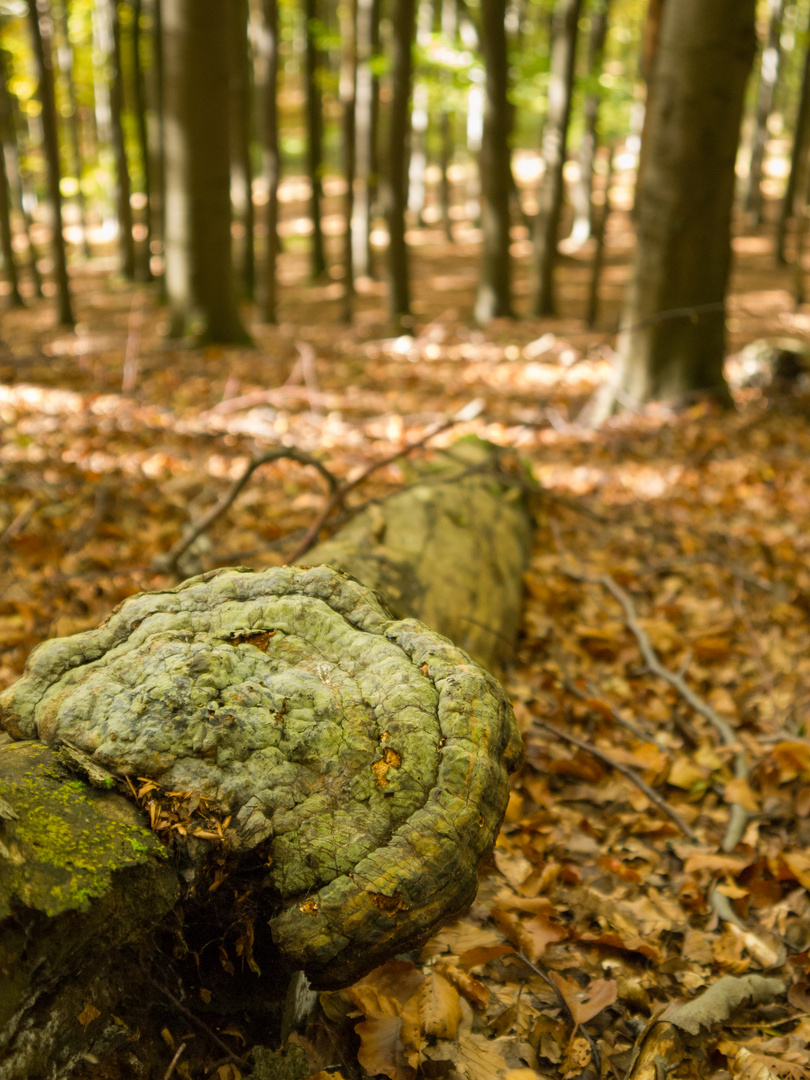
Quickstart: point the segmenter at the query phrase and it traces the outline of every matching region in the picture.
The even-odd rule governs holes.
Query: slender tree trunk
[[[475,309],[475,319],[482,324],[495,317],[511,317],[510,204],[511,175],[509,139],[511,114],[507,95],[508,65],[505,20],[506,9],[505,0],[481,0],[481,39],[486,71],[486,93],[483,132],[480,156],[483,244],[480,279]]]
[[[439,167],[440,171],[439,194],[439,206],[446,239],[453,242],[452,221],[451,217],[452,193],[449,178],[449,170],[454,154],[453,127],[454,115],[450,112],[449,101],[452,84],[452,74],[443,71],[439,77],[446,92],[446,99],[440,110],[439,122],[440,130],[440,146]],[[442,0],[441,13],[441,29],[446,45],[455,46],[458,34],[458,13],[457,0]]]
[[[768,136],[767,124],[771,113],[781,60],[781,32],[786,0],[769,0],[770,17],[768,39],[762,55],[759,90],[754,133],[751,152],[745,210],[752,214],[757,225],[763,220],[763,202],[761,185],[766,143]]]
[[[597,82],[602,68],[604,49],[608,25],[608,12],[610,0],[597,0],[591,10],[591,22],[588,57],[589,78],[592,88],[586,96],[584,103],[584,128],[579,156],[580,176],[573,189],[572,196],[574,219],[570,240],[574,246],[581,246],[589,237],[594,226],[591,196],[594,163],[598,139],[597,130],[601,94],[597,88]]]
[[[70,39],[67,7],[65,3],[61,3],[53,9],[55,37],[57,41],[56,52],[58,65],[63,81],[70,110],[67,127],[70,148],[71,168],[77,183],[76,195],[82,229],[82,244],[84,257],[90,258],[91,252],[89,244],[87,210],[82,183],[82,163],[81,136],[79,120],[79,110],[73,75],[74,67],[73,49]]]
[[[543,134],[542,154],[545,167],[539,193],[539,209],[535,220],[533,241],[537,280],[533,304],[534,314],[540,316],[554,315],[556,308],[554,294],[554,273],[556,264],[559,223],[564,191],[563,173],[571,106],[578,21],[581,7],[581,0],[556,0],[552,38],[551,63],[548,113]]]
[[[808,121],[810,117],[810,46],[805,50],[800,94],[795,124],[789,174],[784,198],[780,212],[777,230],[776,251],[777,261],[781,264],[786,264],[785,249],[785,242],[789,220],[794,216],[796,211],[797,193],[801,187],[801,174],[806,165],[808,138]]]
[[[141,40],[142,0],[132,0],[132,73],[133,105],[135,114],[141,172],[143,180],[145,234],[136,259],[135,276],[138,281],[145,282],[151,280],[152,206],[151,166],[147,120],[147,106],[144,73],[141,57]]]
[[[43,294],[41,277],[37,263],[37,254],[32,237],[32,221],[29,206],[29,189],[33,201],[33,188],[21,164],[22,149],[20,145],[22,128],[17,100],[8,86],[8,74],[5,51],[0,46],[0,129],[2,133],[2,149],[6,171],[9,182],[12,205],[18,210],[23,222],[27,243],[28,262],[36,298],[42,298]]]
[[[166,221],[165,217],[166,195],[166,154],[164,80],[162,0],[147,0],[152,22],[152,63],[148,73],[146,89],[153,122],[147,125],[149,140],[150,174],[150,193],[149,198],[150,222],[153,250],[165,254]],[[165,301],[165,272],[161,276],[161,291]]]
[[[0,46],[0,241],[2,245],[3,259],[10,286],[11,304],[16,307],[24,306],[24,302],[19,290],[19,278],[13,246],[13,235],[11,221],[11,189],[9,181],[9,157],[6,153],[6,148],[13,139],[13,115],[6,85],[6,77],[5,54]]]
[[[638,234],[635,261],[623,316],[619,345],[618,396],[640,403],[655,399],[677,399],[696,390],[728,397],[723,371],[725,348],[725,299],[730,263],[730,224],[735,182],[735,162],[745,89],[755,48],[754,17],[755,0],[671,0],[665,5],[648,127],[647,172],[638,205]]]
[[[393,34],[393,53],[391,75],[391,96],[389,122],[388,184],[389,274],[390,289],[389,306],[392,321],[403,326],[410,325],[410,292],[408,252],[405,238],[408,186],[409,135],[410,131],[409,112],[412,78],[412,45],[415,28],[416,0],[394,0],[392,16]]]
[[[235,219],[243,226],[244,234],[241,245],[240,274],[242,295],[251,301],[255,295],[255,258],[254,239],[255,225],[252,192],[253,171],[251,157],[251,147],[253,124],[251,62],[248,34],[249,9],[247,0],[231,0],[229,9],[231,161],[231,189]]]
[[[135,267],[135,253],[132,212],[130,200],[131,186],[123,126],[124,93],[120,22],[118,12],[117,0],[108,0],[107,13],[112,44],[110,90],[110,111],[113,145],[116,165],[119,243],[122,274],[129,280],[134,279]]]
[[[52,242],[58,294],[59,323],[65,326],[73,326],[74,322],[68,278],[66,252],[62,224],[59,153],[51,45],[52,33],[50,10],[47,0],[29,0],[28,9],[30,27],[39,83],[39,96],[42,108],[42,123],[49,195],[53,217],[53,231]]]
[[[10,289],[10,299],[12,307],[24,307],[24,302],[19,290],[19,279],[13,247],[13,236],[11,223],[10,200],[10,191],[4,153],[0,149],[0,246],[2,250],[3,262]]]
[[[370,240],[376,166],[375,153],[378,89],[378,80],[373,73],[372,60],[376,51],[379,19],[379,0],[357,0],[357,60],[355,102],[355,187],[352,220],[352,257],[354,273],[360,277],[372,277],[373,263]]]
[[[344,173],[346,182],[345,215],[345,229],[343,241],[344,290],[342,316],[344,322],[350,323],[353,315],[354,281],[352,224],[354,201],[355,163],[356,80],[357,70],[356,37],[358,0],[348,0],[341,9],[341,36],[342,56],[340,78],[340,98],[342,106],[342,133]]]
[[[322,58],[317,43],[317,22],[319,13],[317,0],[304,0],[305,32],[305,76],[308,143],[308,170],[311,187],[310,213],[312,222],[311,277],[316,280],[326,272],[325,248],[322,228],[323,172],[323,119],[321,103],[321,89],[319,83],[319,70]]]
[[[449,171],[453,156],[454,149],[452,123],[453,118],[449,112],[443,109],[440,114],[440,147],[439,168],[440,172],[439,191],[439,209],[446,239],[452,243],[453,239],[451,210],[452,204],[452,192],[449,177]]]
[[[595,245],[585,322],[590,330],[595,327],[598,319],[599,291],[603,269],[605,241],[607,224],[612,210],[610,199],[614,165],[615,148],[611,147],[608,154],[607,169],[604,186],[604,197],[602,209],[594,225]]]
[[[164,0],[162,7],[164,42],[166,119],[172,137],[166,142],[166,281],[171,313],[171,331],[178,336],[193,329],[201,340],[221,343],[244,342],[247,337],[238,313],[231,250],[231,208],[230,203],[227,30],[227,8],[218,0]]]
[[[277,275],[276,268],[278,249],[277,235],[278,225],[278,190],[280,175],[280,159],[278,139],[277,92],[278,72],[278,0],[262,0],[263,17],[260,42],[260,50],[264,61],[263,114],[263,165],[267,190],[267,201],[265,213],[266,240],[264,281],[262,303],[262,312],[265,322],[274,324],[277,320]]]

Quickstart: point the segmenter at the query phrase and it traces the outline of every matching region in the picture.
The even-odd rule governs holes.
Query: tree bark
[[[278,72],[278,0],[263,0],[260,47],[264,63],[263,112],[263,163],[267,194],[265,217],[266,244],[262,304],[263,319],[268,323],[275,323],[277,319],[277,272],[276,268],[278,249],[278,190],[280,175],[280,159],[278,139],[277,92]]]
[[[761,224],[763,217],[763,202],[761,185],[766,143],[768,135],[767,124],[771,113],[781,62],[781,47],[780,38],[786,0],[770,0],[769,6],[770,18],[767,44],[763,50],[754,133],[751,152],[745,210],[752,214],[756,224]]]
[[[53,216],[52,244],[56,271],[59,323],[65,326],[73,326],[74,322],[68,277],[66,253],[62,222],[62,208],[60,186],[60,167],[51,42],[51,16],[47,0],[28,0],[29,21],[39,83],[39,96],[42,108],[42,123],[47,172],[49,197]]]
[[[4,51],[0,47],[0,127],[2,135],[2,149],[7,176],[9,180],[11,200],[22,218],[27,244],[28,263],[34,287],[35,296],[41,299],[43,295],[41,275],[37,263],[37,254],[32,237],[32,222],[26,192],[32,188],[21,163],[22,149],[20,145],[21,132],[18,104],[8,85],[8,73]]]
[[[7,160],[5,149],[13,134],[13,118],[6,86],[5,58],[0,47],[0,241],[2,245],[3,261],[10,288],[10,299],[13,307],[24,307],[24,301],[19,290],[19,278],[13,246],[13,236],[11,220],[11,189],[9,181]]]
[[[355,274],[361,277],[373,277],[373,260],[370,240],[372,216],[372,205],[376,184],[376,147],[379,82],[373,71],[372,61],[379,47],[379,0],[357,0],[357,57],[355,107],[355,193],[352,217],[352,261]]]
[[[797,194],[802,189],[801,174],[806,165],[806,153],[808,134],[808,119],[810,119],[810,46],[805,51],[800,93],[795,123],[788,181],[778,223],[776,253],[779,264],[785,264],[786,260],[784,248],[788,222],[796,213]]]
[[[133,104],[135,113],[144,198],[145,202],[143,214],[145,233],[136,258],[135,271],[136,280],[146,282],[151,280],[152,222],[153,213],[152,200],[151,164],[147,120],[147,106],[144,73],[141,57],[141,25],[143,13],[142,0],[132,0],[132,35],[131,39]]]
[[[342,52],[339,90],[342,109],[342,142],[344,175],[346,186],[344,209],[345,229],[343,239],[344,292],[342,306],[342,318],[345,323],[352,322],[354,298],[354,277],[352,223],[354,206],[355,162],[357,57],[356,44],[358,7],[357,0],[351,0],[342,7],[341,28],[341,42]]]
[[[480,279],[475,307],[475,319],[482,324],[499,317],[511,317],[510,205],[511,177],[509,136],[511,124],[511,112],[507,96],[508,64],[505,24],[506,7],[505,0],[482,0],[480,38],[486,70],[486,90],[483,131],[479,165],[481,188],[481,211],[483,238]]]
[[[82,185],[82,163],[80,115],[73,74],[74,68],[74,55],[69,33],[67,5],[63,2],[54,11],[54,27],[58,34],[56,53],[59,69],[62,75],[70,107],[70,113],[67,119],[67,126],[70,148],[72,170],[75,176],[77,185],[76,196],[82,228],[83,244],[83,254],[88,259],[91,255],[88,234],[87,208]]]
[[[231,166],[231,187],[235,220],[242,225],[244,235],[238,249],[241,250],[240,273],[241,295],[251,301],[255,295],[254,208],[252,194],[253,172],[251,158],[251,148],[253,124],[251,61],[248,38],[248,0],[231,0],[228,13],[229,35]]]
[[[548,113],[543,134],[542,154],[545,168],[540,187],[538,213],[535,220],[533,243],[537,278],[532,310],[536,316],[555,315],[554,274],[556,264],[559,223],[564,191],[563,172],[571,107],[578,22],[582,0],[557,0],[554,10]]]
[[[395,0],[392,15],[393,39],[392,45],[391,96],[389,120],[388,189],[387,211],[389,238],[388,260],[389,274],[389,309],[392,322],[404,328],[411,326],[410,302],[409,259],[405,236],[408,199],[408,178],[410,126],[409,113],[412,79],[412,44],[415,30],[416,8],[415,0]]]
[[[610,0],[602,0],[591,8],[591,23],[588,54],[589,80],[592,88],[586,96],[583,107],[584,117],[584,128],[579,155],[580,176],[572,191],[574,218],[570,241],[575,246],[581,246],[591,235],[594,225],[594,215],[591,197],[592,193],[594,163],[598,140],[597,126],[601,94],[598,89],[598,79],[601,72],[607,31]]]
[[[323,119],[321,101],[321,90],[318,80],[322,57],[317,40],[319,10],[317,0],[304,0],[305,36],[305,81],[308,142],[307,153],[308,171],[311,187],[310,212],[313,232],[312,236],[310,274],[314,281],[326,273],[326,262],[322,223],[323,179]]]
[[[164,0],[162,7],[164,38],[166,121],[170,135],[166,144],[166,283],[170,306],[172,333],[179,336],[193,330],[200,340],[225,343],[242,342],[248,339],[238,313],[231,251],[228,96],[223,90],[228,84],[227,33],[227,7],[213,0]]]
[[[754,0],[726,0],[709,5],[700,0],[681,0],[665,5],[650,113],[645,136],[648,140],[645,180],[639,198],[637,251],[623,317],[619,347],[618,392],[636,402],[678,398],[698,390],[728,397],[723,372],[725,345],[725,299],[730,263],[730,224],[735,182],[734,168],[745,88],[754,52]]]
[[[131,185],[123,126],[124,90],[120,23],[117,0],[108,0],[107,7],[112,45],[111,62],[110,97],[111,127],[116,166],[119,246],[122,273],[129,281],[135,278],[135,253],[132,212],[130,199]]]

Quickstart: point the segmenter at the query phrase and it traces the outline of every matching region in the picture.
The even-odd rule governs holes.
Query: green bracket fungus
[[[520,759],[521,744],[510,705],[498,683],[462,651],[419,621],[394,619],[378,595],[342,572],[320,566],[275,568],[259,573],[231,568],[193,578],[170,590],[130,597],[96,630],[43,643],[32,653],[23,677],[0,696],[0,722],[13,736],[72,746],[101,768],[120,776],[152,778],[165,789],[199,794],[232,821],[225,834],[236,859],[248,858],[258,847],[267,865],[265,885],[278,900],[268,915],[275,943],[291,966],[303,968],[318,987],[344,985],[429,933],[472,901],[480,863],[493,846],[508,798],[508,773]]]

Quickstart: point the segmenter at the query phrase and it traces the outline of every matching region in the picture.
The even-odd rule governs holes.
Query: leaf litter
[[[420,953],[391,962],[348,990],[320,997],[328,1039],[302,1035],[314,1072],[340,1064],[346,1076],[381,1075],[394,1080],[528,1080],[547,1077],[807,1077],[810,1064],[810,561],[810,399],[800,386],[781,396],[739,390],[733,413],[697,404],[676,413],[660,407],[613,420],[599,433],[577,426],[576,414],[608,369],[603,335],[585,335],[575,317],[470,330],[441,297],[421,298],[416,337],[389,338],[373,297],[353,329],[307,323],[308,306],[326,303],[311,288],[280,328],[255,327],[256,350],[167,346],[152,295],[143,295],[137,378],[120,391],[132,288],[108,281],[99,307],[97,279],[87,281],[76,335],[50,328],[32,311],[7,313],[0,375],[0,682],[11,682],[38,641],[95,626],[125,595],[174,582],[156,561],[218,502],[256,456],[281,447],[317,457],[344,486],[481,397],[483,413],[436,435],[419,456],[470,432],[509,448],[527,464],[536,523],[519,654],[505,678],[526,742],[526,762],[516,781],[498,846],[471,913],[430,940]],[[266,463],[184,556],[183,573],[237,563],[261,568],[287,559],[328,504],[323,476],[302,461],[280,459]],[[227,823],[212,820],[182,792],[140,791],[160,827],[221,834]],[[324,523],[329,530],[357,505],[407,485],[412,466],[405,456],[372,473]],[[785,326],[806,333],[807,315],[787,316],[776,289],[772,308],[750,319],[736,297],[734,346]],[[708,1019],[694,1030],[679,1026],[679,1011],[693,1007]],[[179,1076],[204,1075],[189,1049],[175,1068]]]

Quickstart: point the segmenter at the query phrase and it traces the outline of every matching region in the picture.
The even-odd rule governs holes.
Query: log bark
[[[370,967],[420,940],[469,904],[476,890],[477,867],[494,844],[508,793],[507,773],[520,759],[520,741],[508,701],[496,681],[455,645],[414,619],[396,619],[377,595],[345,574],[319,567],[215,571],[167,591],[130,597],[98,630],[42,644],[31,656],[24,677],[0,696],[0,725],[18,741],[0,742],[0,1080],[69,1076],[90,1061],[126,1065],[136,1029],[143,1045],[165,1025],[166,1010],[236,1018],[258,1040],[279,1023],[290,971],[303,968],[317,986],[346,985]],[[529,534],[516,497],[493,476],[473,473],[467,458],[360,516],[323,547],[350,563],[349,547],[372,586],[387,585],[397,604],[432,613],[440,593],[455,619],[443,622],[481,656],[505,658],[517,625],[516,584],[506,578],[522,570]],[[399,547],[384,535],[400,527],[410,497],[413,536]],[[454,594],[466,566],[478,580]],[[140,1075],[161,1076],[167,1062],[155,1063]],[[511,597],[499,613],[489,595]],[[127,792],[149,812],[154,832]],[[416,506],[426,532],[419,546]]]

